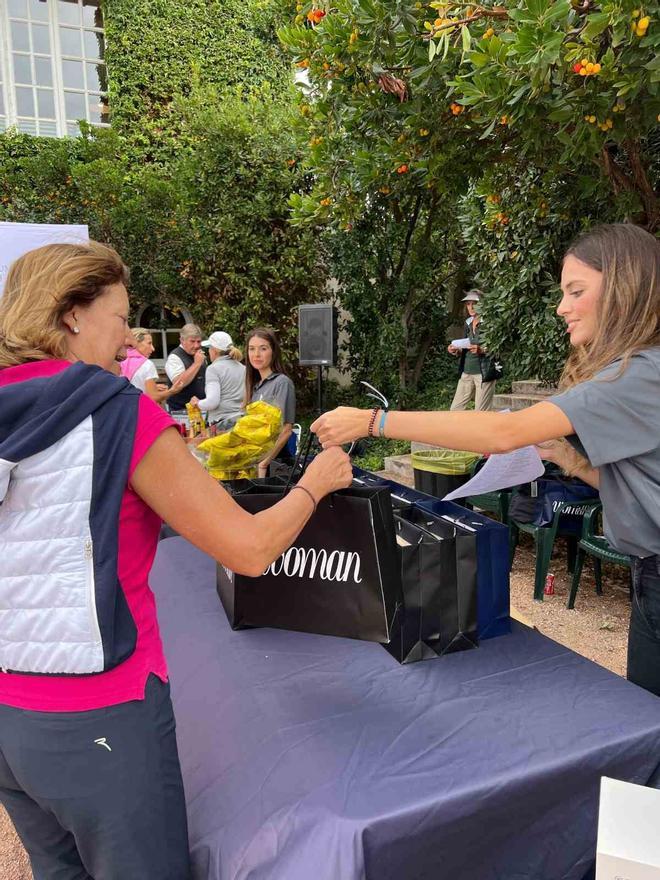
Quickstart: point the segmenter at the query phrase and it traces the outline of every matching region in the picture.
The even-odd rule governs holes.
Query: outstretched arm
[[[571,422],[558,406],[549,402],[542,402],[524,410],[509,413],[456,411],[452,412],[388,412],[384,427],[384,436],[388,438],[408,440],[479,453],[504,453],[519,448],[574,434]],[[321,416],[312,426],[324,448],[349,442],[367,436],[371,411],[345,407],[341,407]],[[378,427],[380,415],[375,421]]]
[[[312,498],[317,502],[329,492],[349,486],[353,477],[349,457],[339,449],[329,450],[314,459],[297,485],[304,487],[308,492],[292,490],[273,507],[253,515],[242,509],[218,482],[211,477],[191,454],[175,428],[167,428],[154,442],[137,466],[131,479],[131,487],[162,519],[199,548],[236,572],[254,576],[261,574],[269,564],[291,545],[313,512]]]

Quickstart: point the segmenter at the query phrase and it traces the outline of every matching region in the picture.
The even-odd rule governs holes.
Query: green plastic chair
[[[572,532],[562,530],[560,521],[563,509],[575,507],[575,501],[567,501],[558,503],[551,525],[541,526],[509,519],[510,559],[512,565],[521,530],[534,537],[536,553],[534,589],[534,600],[543,601],[545,583],[556,537],[564,535],[567,539],[568,553],[567,562],[568,572],[574,572],[577,551],[578,537]]]
[[[469,496],[464,500],[469,507],[497,514],[504,525],[508,524],[508,515],[512,489],[503,489],[477,495]],[[471,471],[471,476],[475,475],[478,465],[484,460],[481,458],[473,464]]]
[[[575,564],[571,586],[567,604],[567,609],[574,609],[575,601],[585,560],[588,555],[593,558],[596,589],[598,595],[602,595],[602,572],[601,565],[603,561],[627,567],[632,577],[630,557],[613,549],[602,535],[597,535],[596,531],[602,510],[602,504],[599,500],[589,504],[589,510],[585,513],[583,522],[582,533],[577,545]]]

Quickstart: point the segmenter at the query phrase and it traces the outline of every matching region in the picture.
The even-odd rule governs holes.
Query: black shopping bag
[[[506,526],[476,511],[467,509],[453,502],[442,501],[390,480],[386,480],[354,466],[355,484],[360,485],[388,485],[391,491],[394,509],[408,509],[413,505],[476,535],[477,557],[477,591],[478,635],[479,641],[510,633],[511,629],[509,614],[509,532]]]
[[[400,626],[386,648],[401,664],[436,658],[445,654],[477,647],[477,548],[476,535],[416,507],[402,508],[395,517],[401,563],[404,610]]]
[[[261,576],[253,578],[233,573],[219,564],[217,572],[217,589],[232,628],[256,627],[272,627],[386,643],[391,639],[398,625],[401,605],[401,579],[389,489],[385,487],[351,488],[333,494],[322,500],[294,544],[269,566]],[[273,485],[252,487],[233,497],[246,510],[254,514],[268,508],[279,501],[286,490]]]

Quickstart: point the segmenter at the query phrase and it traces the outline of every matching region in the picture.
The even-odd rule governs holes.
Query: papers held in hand
[[[458,349],[468,349],[471,344],[469,338],[462,338],[460,339],[452,340],[451,345]]]
[[[492,454],[481,469],[469,480],[458,488],[444,496],[444,501],[497,491],[520,484],[534,481],[544,473],[544,466],[534,446],[527,446],[508,453]]]

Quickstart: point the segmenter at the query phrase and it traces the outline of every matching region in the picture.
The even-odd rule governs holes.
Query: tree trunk
[[[638,141],[626,140],[624,144],[624,149],[628,159],[629,173],[618,163],[608,148],[604,146],[601,155],[601,164],[606,175],[610,180],[616,194],[623,190],[635,193],[639,198],[644,212],[643,225],[651,232],[655,232],[660,222],[660,202],[649,180],[647,170],[641,158]]]
[[[423,337],[416,358],[412,376],[411,385],[412,389],[416,389],[421,378],[421,374],[428,352],[435,337],[435,333],[431,330],[426,333]]]

